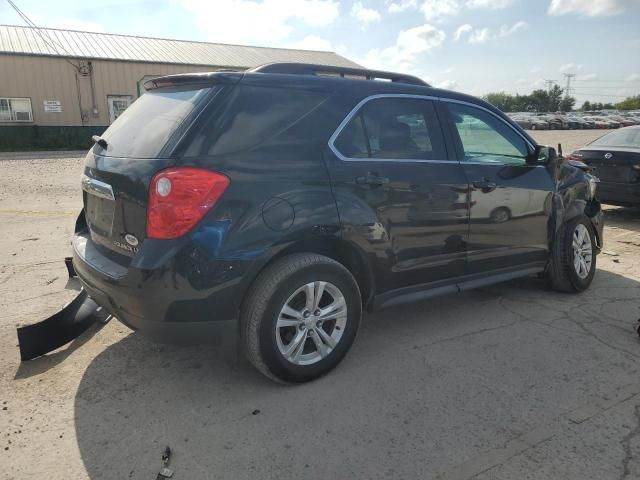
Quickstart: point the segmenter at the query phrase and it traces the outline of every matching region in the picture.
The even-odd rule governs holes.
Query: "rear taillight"
[[[229,178],[219,173],[201,169],[185,167],[176,167],[161,171],[152,178],[149,189],[149,202],[147,212],[147,237],[158,239],[172,239],[183,235],[193,228],[215,204],[225,191],[229,184]]]
[[[582,161],[583,156],[585,156],[582,153],[575,151],[570,154],[566,156],[566,160],[575,160]]]

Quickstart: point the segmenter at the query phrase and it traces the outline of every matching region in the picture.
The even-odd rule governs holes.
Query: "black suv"
[[[412,76],[375,71],[297,64],[271,64],[248,71],[168,76],[148,81],[146,92],[110,126],[88,154],[82,184],[85,206],[75,228],[73,266],[90,296],[127,326],[163,341],[224,339],[232,343],[238,333],[249,360],[263,373],[279,381],[304,382],[324,374],[339,363],[355,339],[363,308],[374,309],[483,286],[532,274],[546,274],[555,289],[576,293],[589,287],[596,269],[596,255],[602,244],[602,214],[595,196],[596,182],[582,163],[561,160],[552,148],[540,146],[502,112],[477,98],[434,88]]]

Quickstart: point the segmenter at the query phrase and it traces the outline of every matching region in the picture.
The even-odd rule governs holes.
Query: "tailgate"
[[[148,186],[153,175],[158,171],[172,165],[175,161],[164,159],[135,159],[104,157],[88,153],[86,160],[85,170],[82,180],[84,210],[92,241],[126,257],[132,257],[138,250],[139,246],[145,238],[148,195]]]
[[[640,163],[640,154],[636,154],[612,149],[600,149],[596,150],[579,150],[583,156],[579,159],[595,169],[595,174],[602,182],[621,183],[625,184],[637,182],[639,172],[633,168],[633,165]]]

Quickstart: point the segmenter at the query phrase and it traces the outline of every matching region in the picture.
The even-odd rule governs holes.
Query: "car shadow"
[[[617,207],[605,205],[604,207],[605,219],[605,226],[619,228],[636,232],[640,232],[640,207]]]
[[[610,353],[611,361],[628,369],[631,383],[637,378],[625,350],[640,355],[638,340],[633,328],[638,312],[638,281],[605,271],[599,271],[591,290],[580,295],[567,295],[549,291],[542,279],[530,278],[368,314],[352,351],[335,371],[312,383],[296,386],[279,385],[258,374],[242,357],[222,349],[205,346],[181,347],[155,344],[134,333],[107,348],[94,359],[84,373],[75,398],[75,424],[78,448],[90,478],[155,478],[161,466],[161,453],[168,444],[174,453],[170,465],[176,472],[175,478],[202,478],[341,477],[341,470],[380,476],[389,467],[401,476],[408,457],[416,455],[415,446],[420,445],[420,459],[438,458],[429,468],[437,469],[456,462],[455,457],[475,454],[474,442],[485,449],[493,442],[500,443],[511,428],[519,427],[520,411],[529,411],[535,423],[557,414],[557,406],[545,397],[553,389],[563,392],[565,405],[588,401],[590,393],[577,387],[595,379],[583,366],[599,347],[609,352],[596,338],[621,349]],[[597,306],[615,297],[620,303],[612,306],[613,317]],[[572,312],[595,312],[583,324],[573,320]],[[602,388],[616,388],[609,375],[596,379]],[[452,445],[446,432],[458,431]],[[385,449],[386,460],[379,459],[378,449]],[[565,355],[572,357],[568,364],[557,360]],[[425,479],[435,472],[422,470]],[[470,408],[467,399],[474,398],[475,406]],[[466,445],[466,450],[458,451],[455,446]],[[538,360],[541,349],[548,353]]]

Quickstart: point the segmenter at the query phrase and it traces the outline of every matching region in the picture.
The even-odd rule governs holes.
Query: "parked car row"
[[[525,112],[507,113],[511,118],[524,129],[531,130],[590,129],[612,129],[630,126],[640,125],[640,111],[623,112],[613,111],[598,111],[594,112],[578,112],[564,113],[560,112],[552,113],[537,113]]]

